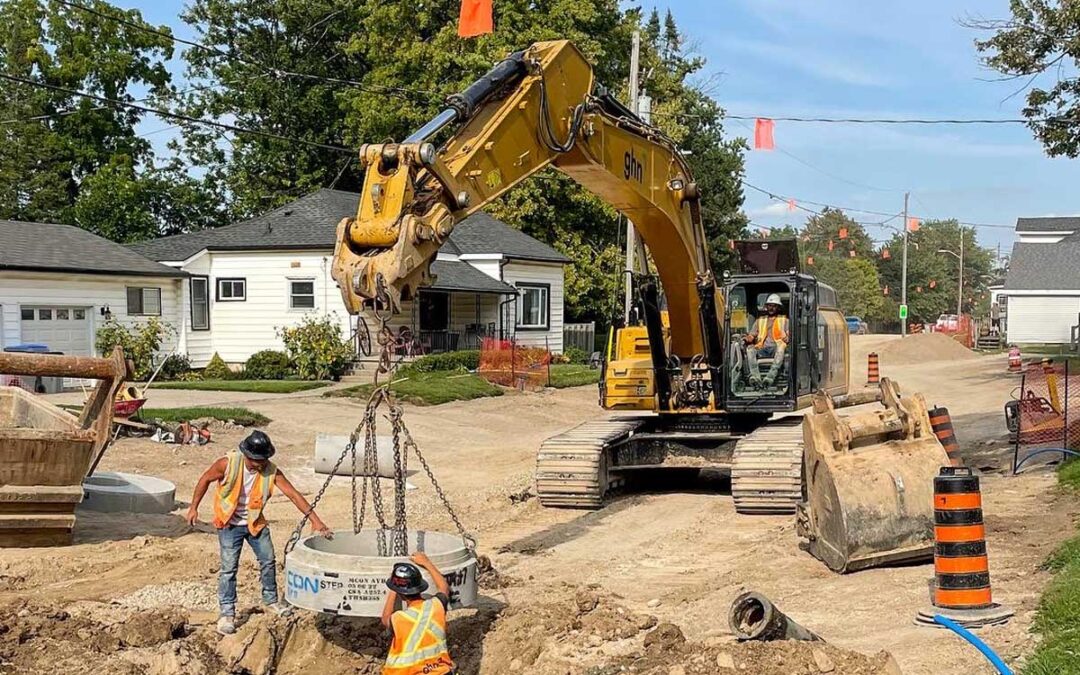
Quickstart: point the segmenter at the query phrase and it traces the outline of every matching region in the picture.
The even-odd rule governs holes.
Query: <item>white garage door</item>
[[[90,308],[84,307],[50,306],[24,306],[20,308],[21,318],[21,342],[26,343],[45,344],[50,350],[72,355],[92,355]]]

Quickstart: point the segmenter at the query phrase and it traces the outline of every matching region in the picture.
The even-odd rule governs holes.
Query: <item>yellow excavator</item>
[[[862,533],[832,521],[844,518],[843,499],[812,500],[817,480],[846,484],[866,476],[832,476],[828,453],[857,453],[859,471],[865,471],[874,449],[885,442],[903,443],[904,456],[881,459],[898,478],[916,473],[946,456],[931,432],[922,398],[877,394],[848,395],[849,365],[848,330],[833,289],[801,271],[795,241],[736,241],[739,270],[718,280],[710,268],[697,183],[676,143],[627,109],[596,82],[588,60],[568,41],[540,42],[503,60],[464,91],[448,98],[446,109],[402,142],[364,145],[359,154],[366,173],[357,216],[340,222],[332,271],[350,313],[369,307],[391,312],[432,282],[429,265],[456,224],[544,167],[555,167],[619,210],[634,224],[654,269],[635,274],[635,323],[612,330],[599,389],[601,406],[619,413],[585,424],[545,441],[538,453],[535,486],[544,506],[601,507],[606,494],[637,473],[668,467],[717,466],[729,470],[736,509],[742,513],[796,513],[811,545],[842,551],[829,566],[849,570],[873,561],[926,555],[930,503],[905,505],[884,492],[870,498],[880,503]],[[906,425],[869,421],[854,431],[837,418],[826,427],[841,435],[833,448],[820,450],[804,481],[804,433],[801,416],[784,415],[813,405],[832,421],[834,408],[878,399],[887,407],[875,419],[908,419]],[[787,349],[767,360],[755,324],[768,311],[783,319]],[[872,541],[881,520],[908,524]]]

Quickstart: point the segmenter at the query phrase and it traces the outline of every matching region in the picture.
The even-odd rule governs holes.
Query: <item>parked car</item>
[[[958,315],[952,314],[943,314],[939,316],[935,325],[935,330],[942,332],[955,332],[959,330],[960,324]]]
[[[850,334],[867,334],[868,330],[868,326],[860,317],[852,316],[847,316],[846,320]]]

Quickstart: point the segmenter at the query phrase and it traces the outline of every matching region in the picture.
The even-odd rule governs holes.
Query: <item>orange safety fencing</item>
[[[1014,467],[1029,455],[1040,449],[1053,448],[1062,448],[1074,450],[1080,448],[1080,405],[1072,404],[1072,399],[1080,397],[1080,374],[1070,373],[1069,362],[1054,363],[1048,361],[1028,363],[1024,370],[1018,395],[1006,404],[1006,420],[1014,445]]]
[[[552,356],[549,350],[543,347],[528,347],[519,345],[513,340],[485,338],[481,345],[478,374],[492,384],[524,390],[538,390],[550,385],[550,367]]]
[[[975,342],[975,323],[970,314],[964,314],[959,317],[956,327],[943,327],[933,326],[933,331],[948,335],[952,337],[966,347],[970,349],[974,348]]]

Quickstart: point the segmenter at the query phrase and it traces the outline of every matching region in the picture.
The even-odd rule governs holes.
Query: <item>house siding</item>
[[[1038,343],[1061,344],[1068,343],[1070,339],[1071,327],[1077,324],[1080,313],[1080,289],[1073,295],[1017,295],[1013,292],[1006,290],[1008,296],[1007,325],[1007,340],[1012,343]]]
[[[284,346],[277,333],[280,328],[297,324],[308,314],[335,314],[343,336],[350,336],[350,318],[344,307],[338,290],[330,274],[331,253],[326,251],[266,252],[211,252],[184,269],[193,274],[207,274],[210,278],[210,331],[189,331],[188,353],[194,367],[203,367],[216,351],[227,364],[242,364],[255,352],[266,349],[282,350]],[[290,280],[311,280],[314,284],[314,309],[289,309],[289,284]],[[241,278],[246,281],[246,299],[242,301],[220,301],[217,297],[217,279]],[[190,296],[184,303],[190,313]],[[198,265],[206,258],[206,265]]]
[[[550,286],[549,305],[549,321],[547,330],[537,330],[515,329],[515,336],[518,343],[525,346],[547,347],[553,353],[561,353],[563,349],[564,297],[564,269],[561,264],[511,260],[502,266],[502,280],[512,286],[529,283],[544,284]],[[516,307],[508,304],[507,311],[516,311]]]
[[[179,295],[180,287],[184,280],[159,277],[107,275],[89,275],[25,272],[0,272],[0,348],[21,343],[21,306],[34,306],[87,307],[89,311],[91,337],[90,344],[94,343],[94,336],[105,320],[101,313],[104,307],[108,307],[113,317],[127,326],[135,325],[148,317],[128,315],[126,288],[130,286],[160,288],[161,292],[161,319],[176,330],[164,340],[160,351],[166,353],[173,349],[178,334],[182,333]]]

